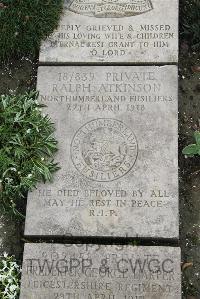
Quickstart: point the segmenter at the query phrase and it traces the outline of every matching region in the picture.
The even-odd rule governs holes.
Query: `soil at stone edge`
[[[200,299],[200,157],[188,158],[184,157],[181,152],[184,146],[191,143],[194,143],[193,134],[194,130],[200,130],[200,59],[196,53],[180,53],[179,74],[179,148],[180,194],[180,218],[181,222],[180,226],[182,255],[182,260],[185,264],[183,274],[183,291],[185,295],[192,295],[195,297],[183,297],[190,299]]]
[[[13,60],[8,64],[0,64],[0,94],[6,94],[10,92],[15,93],[13,92],[21,93],[35,88],[36,84],[36,76],[37,64],[35,61],[28,58],[24,58],[20,60]],[[23,244],[22,240],[23,230],[23,225],[22,221],[17,221],[17,223],[15,219],[11,220],[9,216],[4,216],[0,210],[0,255],[4,252],[15,255],[17,259],[22,260]]]
[[[197,54],[183,51],[180,56],[179,71],[179,130],[180,134],[179,145],[180,185],[180,213],[181,223],[180,227],[181,235],[182,259],[183,263],[189,263],[184,265],[183,278],[183,284],[184,298],[191,299],[195,299],[200,298],[200,206],[200,158],[185,158],[181,153],[183,147],[193,141],[192,135],[194,130],[200,129],[200,72],[196,69],[191,67],[200,66],[200,61]],[[10,90],[20,92],[34,88],[36,81],[36,70],[37,64],[29,59],[24,59],[17,61],[13,61],[9,65],[0,65],[0,93],[5,94]],[[17,222],[1,215],[0,216],[0,254],[5,251],[16,256],[18,259],[22,259],[23,243],[23,223]]]

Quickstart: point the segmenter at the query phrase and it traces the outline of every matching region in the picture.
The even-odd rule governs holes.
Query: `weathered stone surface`
[[[103,0],[91,1],[74,0],[66,1],[64,13],[57,31],[47,40],[42,45],[40,56],[40,62],[77,63],[160,63],[165,63],[170,62],[175,64],[178,60],[178,0],[139,0],[123,1]]]
[[[56,136],[59,142],[59,150],[57,158],[61,166],[52,184],[38,185],[38,189],[29,194],[28,201],[25,234],[30,235],[83,236],[92,236],[160,238],[178,238],[179,233],[178,202],[177,125],[177,66],[152,67],[116,66],[92,67],[86,66],[60,67],[40,67],[38,75],[38,90],[40,90],[40,101],[48,106],[45,111],[50,115],[57,128]]]
[[[87,245],[81,244],[77,245],[45,244],[26,244],[25,247],[20,299],[124,299],[181,299],[181,274],[180,267],[181,261],[179,248],[165,247],[143,247],[123,246]]]

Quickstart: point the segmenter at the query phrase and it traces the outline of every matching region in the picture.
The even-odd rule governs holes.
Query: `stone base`
[[[126,245],[122,245],[118,246],[114,245],[68,244],[50,244],[42,243],[40,244],[26,244],[25,246],[20,299],[181,299],[181,254],[179,248],[169,247],[141,247]]]

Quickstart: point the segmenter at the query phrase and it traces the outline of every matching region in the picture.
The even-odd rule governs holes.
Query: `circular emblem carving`
[[[65,8],[75,13],[100,18],[109,18],[109,17],[113,18],[128,17],[137,15],[151,11],[153,7],[151,0],[128,0],[130,1],[124,0],[82,0],[65,0],[64,2]]]
[[[131,170],[136,161],[138,149],[136,137],[130,128],[129,128],[122,122],[118,120],[102,118],[104,119],[96,119],[89,122],[82,126],[75,134],[71,144],[71,157],[74,165],[81,174],[90,179],[101,182],[113,181],[123,176]]]

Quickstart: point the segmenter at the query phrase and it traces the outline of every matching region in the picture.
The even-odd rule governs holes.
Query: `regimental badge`
[[[137,15],[151,11],[153,7],[151,0],[129,0],[131,1],[123,0],[65,0],[65,8],[75,13],[76,13],[93,17],[104,18],[113,18],[128,17]]]
[[[103,118],[93,120],[83,125],[75,134],[71,144],[71,157],[74,165],[81,174],[91,180],[102,182],[106,182],[115,180],[127,174],[132,168],[136,162],[138,151],[138,147],[136,138],[132,130],[119,120]]]

